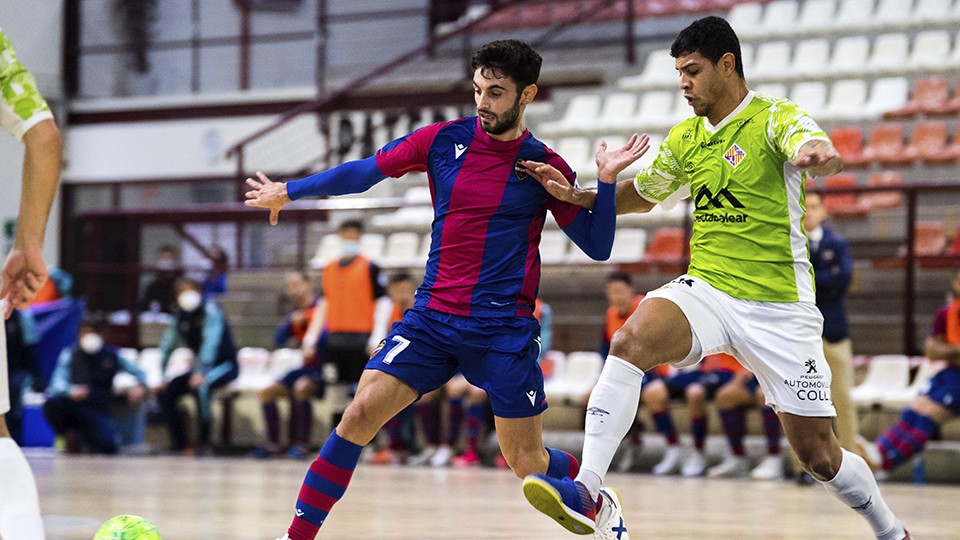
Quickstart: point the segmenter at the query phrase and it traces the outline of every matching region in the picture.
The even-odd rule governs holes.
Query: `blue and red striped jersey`
[[[540,278],[539,244],[547,210],[551,212],[562,229],[570,224],[581,208],[554,198],[518,164],[521,159],[539,161],[555,166],[572,184],[577,176],[562,158],[526,131],[517,140],[495,141],[483,130],[476,116],[427,126],[387,144],[375,156],[378,169],[385,175],[397,178],[409,172],[427,172],[434,206],[430,251],[423,283],[417,292],[417,305],[452,314],[477,317],[530,316],[533,311]]]

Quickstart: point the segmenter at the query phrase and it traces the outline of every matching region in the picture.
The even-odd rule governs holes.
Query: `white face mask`
[[[89,355],[94,355],[98,353],[102,350],[104,344],[103,339],[101,336],[95,333],[88,333],[80,338],[79,345],[82,351]]]
[[[193,312],[202,304],[202,297],[199,292],[192,290],[188,290],[181,293],[178,297],[177,301],[180,308],[187,312]]]
[[[349,258],[354,257],[360,254],[361,249],[361,245],[359,241],[351,240],[343,240],[340,245],[341,257],[345,258]]]

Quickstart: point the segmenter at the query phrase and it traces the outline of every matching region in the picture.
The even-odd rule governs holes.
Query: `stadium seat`
[[[960,65],[960,31],[954,37],[954,46],[949,57],[944,60],[946,69],[957,69]],[[957,4],[957,19],[960,20],[960,1]]]
[[[799,79],[809,79],[821,75],[825,67],[828,63],[830,52],[830,42],[826,39],[813,39],[805,40],[798,43],[794,50],[792,62],[789,71],[789,77]]]
[[[631,124],[637,127],[635,129],[646,129],[652,126],[661,126],[669,123],[673,117],[670,112],[676,99],[677,91],[651,91],[644,92],[640,99],[636,114],[631,120]]]
[[[908,62],[909,38],[905,33],[887,33],[875,38],[871,55],[867,62],[867,72],[873,74],[895,73],[903,71]]]
[[[795,33],[799,9],[799,3],[795,0],[780,0],[766,4],[764,11],[763,18],[761,23],[763,31],[763,35],[767,36],[771,39],[777,39],[789,36]]]
[[[916,255],[921,256],[942,255],[946,248],[946,244],[945,227],[943,221],[918,221],[915,225],[915,235],[914,250]]]
[[[840,173],[835,175],[827,177],[824,181],[824,186],[827,190],[823,197],[823,203],[826,210],[833,215],[840,216],[862,215],[868,210],[860,201],[856,193],[852,192],[846,193],[839,193],[833,194],[829,193],[829,188],[841,188],[856,187],[858,184],[856,176],[851,173]]]
[[[268,372],[272,378],[278,379],[293,370],[302,367],[304,363],[303,353],[298,349],[288,348],[275,349],[271,355]]]
[[[253,347],[243,347],[238,351],[237,358],[239,371],[238,376],[230,385],[236,391],[258,391],[267,386],[274,380],[268,370],[271,355],[269,351],[263,348]]]
[[[795,24],[795,32],[800,35],[811,35],[828,31],[832,25],[832,22],[837,10],[837,0],[805,0],[800,7],[800,11],[798,19]]]
[[[909,24],[912,19],[912,8],[913,0],[878,0],[871,22],[874,27],[885,28],[903,27]]]
[[[565,137],[559,140],[557,146],[556,151],[568,164],[574,171],[581,172],[596,168],[594,164],[594,157],[595,151],[589,138],[580,136],[574,137]]]
[[[361,253],[366,257],[371,260],[377,261],[382,257],[386,240],[384,234],[372,233],[366,233],[362,235],[360,242],[361,244]]]
[[[884,165],[905,165],[912,161],[904,156],[904,138],[903,127],[900,123],[886,122],[875,125],[871,133],[868,141],[863,151],[863,158],[869,162],[878,162]]]
[[[120,394],[138,385],[140,383],[134,375],[121,369],[116,374],[113,380],[113,388],[114,394]],[[118,355],[125,360],[136,366],[139,354],[136,348],[122,348],[118,350]]]
[[[790,43],[785,41],[777,41],[773,42],[764,42],[758,46],[750,77],[754,80],[777,80],[786,78],[789,74],[791,49]],[[772,6],[777,4],[769,4]]]
[[[865,165],[866,161],[863,156],[863,133],[861,128],[856,126],[848,126],[846,127],[839,127],[832,130],[829,135],[831,140],[843,159],[846,167],[856,167]]]
[[[562,118],[558,121],[545,123],[541,126],[539,131],[551,135],[578,132],[591,126],[599,115],[601,102],[600,95],[592,93],[575,95],[569,102]]]
[[[552,378],[549,390],[553,393],[547,394],[548,400],[556,400],[569,403],[579,403],[587,397],[599,378],[603,365],[603,360],[598,353],[590,351],[575,351],[566,355],[564,371]]]
[[[841,38],[835,43],[829,66],[825,69],[827,73],[836,76],[849,76],[863,73],[869,57],[870,45],[869,39],[864,36],[851,36]]]
[[[661,87],[676,86],[678,81],[674,58],[670,55],[669,49],[657,49],[648,54],[643,70],[640,75],[621,78],[617,84],[624,90],[638,90]]]
[[[644,254],[646,238],[646,231],[642,229],[617,229],[609,262],[614,263],[628,263],[637,262],[641,260]]]
[[[792,89],[790,95],[790,100],[796,103],[814,119],[819,119],[824,111],[827,100],[827,86],[824,82],[816,81],[806,81],[795,84]]]
[[[649,262],[677,262],[683,259],[687,250],[687,239],[683,229],[678,227],[661,227],[655,231],[644,256],[643,260]]]
[[[940,121],[924,121],[916,124],[908,146],[905,150],[905,158],[919,159],[928,164],[941,164],[956,161],[957,156],[947,149],[947,140],[948,128],[946,122]]]
[[[568,238],[564,232],[560,230],[544,230],[542,234],[539,249],[542,264],[562,264],[566,259],[567,251],[569,247],[570,243]]]
[[[879,191],[863,193],[860,198],[861,203],[871,210],[898,208],[902,203],[902,193],[899,191]],[[895,171],[879,171],[870,174],[868,178],[868,186],[900,186],[902,183],[902,178],[900,173]]]
[[[954,4],[954,0],[916,0],[916,4],[914,7],[912,21],[915,26],[921,26],[941,22],[948,20],[952,17],[952,4]]]
[[[865,116],[865,107],[867,96],[867,83],[862,79],[843,79],[833,83],[828,101],[821,115],[823,121],[834,121],[860,119]]]
[[[545,392],[547,387],[552,381],[561,379],[565,368],[565,353],[550,349],[539,363],[543,375],[545,386]]]
[[[338,235],[334,233],[323,236],[316,252],[309,264],[313,268],[321,268],[325,266],[331,261],[339,256],[340,242]]]
[[[867,372],[863,382],[850,390],[851,399],[857,406],[869,406],[880,405],[887,394],[905,390],[909,383],[909,360],[907,356],[901,355],[879,355],[873,357],[868,365]]]
[[[755,53],[755,48],[753,44],[749,43],[741,43],[741,62],[743,66],[745,74],[752,73]]]
[[[862,118],[877,119],[881,118],[885,112],[903,107],[907,101],[909,93],[909,81],[904,77],[888,77],[875,80],[871,85],[869,98],[863,108]]]
[[[875,7],[875,0],[841,0],[836,13],[832,26],[833,30],[843,33],[855,32],[865,30],[871,26],[872,18]]]
[[[747,39],[758,36],[762,33],[761,20],[762,20],[764,7],[762,3],[757,2],[755,3],[741,3],[732,7],[729,13],[728,21],[733,29],[741,39]]]
[[[609,130],[624,129],[629,129],[631,126],[630,121],[635,115],[637,104],[637,93],[617,92],[604,96],[602,109],[597,120],[591,127],[591,131],[595,133],[605,132]]]
[[[944,361],[932,361],[924,357],[919,365],[911,383],[905,388],[901,390],[888,392],[882,396],[881,404],[883,408],[892,411],[901,411],[910,406],[911,402],[919,395],[931,377],[935,375],[947,365]]]
[[[432,234],[428,232],[424,234],[419,244],[418,257],[417,255],[418,260],[427,261],[429,257],[432,240]]]
[[[912,116],[921,113],[935,113],[946,108],[949,98],[949,86],[946,78],[940,74],[919,79],[916,83],[912,97],[900,108],[884,113],[884,118],[900,118]]]
[[[420,237],[417,233],[411,232],[398,232],[390,235],[387,240],[383,255],[379,262],[385,268],[412,266],[425,262],[418,259]]]
[[[751,88],[758,94],[765,95],[770,97],[779,98],[786,97],[788,94],[786,85],[779,83],[762,83]]]
[[[137,361],[138,365],[144,372],[146,376],[148,386],[154,388],[158,386],[163,382],[162,359],[162,352],[157,348],[145,348],[139,353]]]
[[[913,41],[913,47],[906,63],[903,67],[905,69],[924,72],[930,72],[947,69],[943,59],[949,57],[951,49],[951,41],[950,34],[944,30],[932,30],[917,34]]]

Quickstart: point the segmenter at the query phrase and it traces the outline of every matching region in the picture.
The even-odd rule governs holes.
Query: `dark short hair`
[[[200,292],[204,289],[201,284],[198,280],[188,277],[182,277],[177,280],[175,286],[175,290],[178,290],[183,287],[188,287],[197,291]]]
[[[413,282],[413,277],[407,272],[402,271],[394,274],[390,277],[388,281],[388,285],[393,285],[397,283],[404,282]]]
[[[339,226],[337,231],[342,232],[348,230],[356,230],[362,233],[364,232],[364,225],[362,221],[355,219],[343,221]]]
[[[525,42],[511,39],[490,42],[480,47],[474,54],[471,61],[471,67],[473,71],[479,69],[503,73],[519,85],[519,89],[523,90],[526,86],[537,83],[539,77],[542,61],[540,54]]]
[[[89,329],[101,334],[106,329],[106,319],[103,313],[97,312],[88,312],[83,315],[78,325],[78,330]]]
[[[614,271],[609,274],[605,283],[622,282],[626,284],[631,287],[633,287],[631,276],[628,273],[620,271]]]
[[[744,79],[744,73],[740,43],[736,33],[725,19],[715,16],[708,16],[694,21],[680,32],[671,47],[670,54],[675,58],[697,52],[716,65],[724,54],[731,53],[735,56],[735,70],[740,77]]]

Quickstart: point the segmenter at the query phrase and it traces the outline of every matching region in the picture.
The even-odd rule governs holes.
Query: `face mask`
[[[361,247],[360,242],[351,240],[346,240],[341,242],[340,248],[341,250],[341,257],[345,258],[349,258],[354,257],[360,254]]]
[[[100,352],[103,347],[103,340],[101,336],[95,333],[88,333],[80,338],[79,345],[82,351],[89,355],[94,355]]]
[[[202,297],[199,292],[192,290],[187,290],[179,295],[177,301],[180,308],[187,312],[193,312],[202,304]]]

